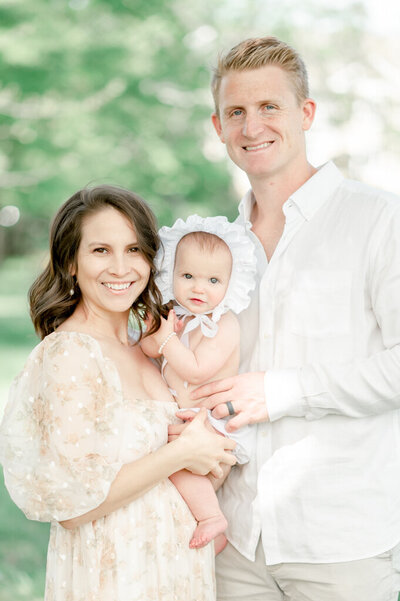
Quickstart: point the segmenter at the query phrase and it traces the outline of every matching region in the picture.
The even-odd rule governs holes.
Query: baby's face
[[[197,242],[189,239],[182,240],[178,246],[176,253],[173,281],[174,291],[174,296],[178,303],[194,314],[208,314],[221,302],[225,295],[228,287],[232,268],[232,257],[227,245],[218,246],[212,250],[203,249]]]

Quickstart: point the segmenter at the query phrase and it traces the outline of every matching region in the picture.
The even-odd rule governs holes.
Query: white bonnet
[[[224,298],[213,311],[212,320],[217,323],[224,312],[231,310],[237,314],[246,308],[250,302],[249,292],[255,288],[256,266],[256,260],[254,246],[250,239],[246,234],[244,227],[238,224],[229,222],[226,217],[222,216],[204,218],[197,215],[190,215],[186,221],[178,219],[172,227],[163,226],[159,231],[162,245],[156,256],[155,261],[157,270],[156,283],[162,295],[164,304],[174,299],[173,286],[173,276],[176,248],[181,238],[191,232],[201,231],[216,235],[222,239],[228,246],[232,255],[232,271],[227,291]]]

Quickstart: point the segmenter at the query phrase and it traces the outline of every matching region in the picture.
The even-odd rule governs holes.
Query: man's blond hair
[[[286,43],[281,41],[275,37],[264,37],[247,39],[234,46],[227,54],[219,56],[218,63],[214,71],[211,85],[212,93],[214,98],[216,114],[219,114],[219,94],[221,82],[224,75],[231,71],[240,71],[256,69],[268,65],[273,65],[279,67],[287,72],[294,86],[295,93],[299,103],[309,96],[308,80],[307,71],[304,62],[296,51]]]

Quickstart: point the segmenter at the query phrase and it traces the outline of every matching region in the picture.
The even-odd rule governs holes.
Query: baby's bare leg
[[[227,529],[227,521],[220,509],[217,498],[210,480],[204,476],[199,476],[185,470],[180,471],[171,475],[170,479],[184,499],[198,523],[198,525],[189,544],[190,548],[199,548],[204,546],[214,539],[218,537],[215,546],[216,553],[222,550],[226,544],[226,538],[221,534]],[[219,538],[222,535],[223,539]]]

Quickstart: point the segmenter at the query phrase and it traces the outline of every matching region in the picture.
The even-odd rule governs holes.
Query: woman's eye
[[[187,273],[182,276],[186,279],[191,279],[192,277],[192,275]]]
[[[139,248],[135,246],[136,247],[132,247],[128,250],[130,251],[128,252],[135,253],[139,252]]]
[[[214,277],[212,277],[211,279],[210,277],[210,282],[214,284],[217,283],[218,283],[218,279]]]
[[[100,247],[95,249],[94,248],[94,252],[101,254],[104,254],[108,252],[107,249],[103,248],[104,247]]]

